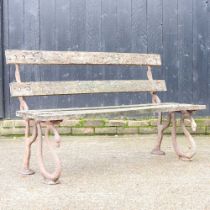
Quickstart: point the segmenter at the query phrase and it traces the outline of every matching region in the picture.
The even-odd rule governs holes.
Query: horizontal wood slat
[[[111,117],[120,116],[120,117],[132,115],[136,115],[136,116],[141,113],[166,112],[173,112],[185,110],[193,111],[206,109],[205,105],[184,104],[172,103],[163,103],[161,104],[139,104],[133,105],[115,106],[99,107],[79,108],[59,109],[37,110],[31,110],[17,111],[17,116],[34,119],[41,120],[53,120],[74,119],[78,119],[82,117],[87,118],[91,117],[92,118],[101,116],[102,117]]]
[[[83,65],[87,64],[94,65],[124,65],[155,66],[161,66],[161,60],[160,55],[156,54],[149,54],[127,53],[123,53],[101,52],[88,52],[66,51],[41,51],[19,50],[5,50],[6,59],[6,63],[9,64],[79,64]]]
[[[71,81],[49,82],[24,82],[22,83],[14,82],[10,84],[10,90],[12,96],[34,96],[55,95],[62,95],[77,94],[100,93],[126,92],[155,91],[166,91],[166,86],[164,80],[156,80],[152,81],[144,80],[104,80],[100,81]]]

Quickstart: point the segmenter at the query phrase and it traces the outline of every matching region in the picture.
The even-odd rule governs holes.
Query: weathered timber
[[[155,91],[166,91],[166,86],[164,80],[149,81],[145,80],[109,80],[107,81],[71,81],[49,82],[14,82],[10,84],[10,88],[11,96],[33,96],[56,95],[62,95],[77,94],[100,93],[126,92]]]
[[[82,117],[98,117],[99,115],[103,117],[116,116],[123,116],[133,114],[143,113],[162,112],[179,112],[183,110],[192,111],[201,110],[206,108],[206,106],[204,105],[182,104],[174,103],[164,103],[160,104],[152,104],[130,105],[121,106],[99,107],[86,108],[66,109],[55,109],[49,110],[51,109],[41,110],[33,110],[17,111],[17,116],[18,116],[31,119],[41,120],[45,121],[46,120],[53,120],[74,119],[78,119]]]
[[[41,51],[19,50],[5,50],[6,59],[6,63],[9,64],[74,64],[87,65],[85,64],[94,65],[124,65],[155,66],[161,66],[161,60],[160,55],[156,54],[149,54],[127,53],[122,53],[100,52],[87,52],[65,51]]]

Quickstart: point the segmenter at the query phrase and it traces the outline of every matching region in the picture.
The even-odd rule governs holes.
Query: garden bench
[[[161,59],[159,54],[118,53],[100,52],[82,52],[60,51],[46,51],[6,50],[6,64],[15,64],[15,74],[16,82],[10,83],[10,91],[12,97],[18,97],[20,102],[20,110],[16,113],[18,117],[22,117],[26,121],[25,136],[25,143],[24,162],[22,174],[27,175],[34,174],[34,171],[30,169],[29,165],[31,150],[31,146],[33,142],[38,141],[38,159],[40,170],[47,184],[56,184],[61,174],[61,166],[60,161],[54,150],[54,146],[59,144],[61,139],[56,125],[66,119],[78,119],[82,117],[87,118],[118,116],[127,116],[142,113],[158,113],[158,124],[157,122],[158,132],[157,142],[151,153],[158,155],[166,154],[160,149],[164,130],[172,123],[172,139],[174,149],[179,158],[190,159],[195,155],[196,146],[194,140],[185,126],[185,120],[187,117],[192,126],[192,130],[196,130],[196,124],[192,117],[194,111],[205,109],[205,105],[184,104],[176,103],[161,103],[157,93],[159,91],[166,91],[166,85],[164,80],[153,80],[152,71],[152,67],[157,66],[161,66]],[[41,65],[122,65],[145,66],[147,70],[147,74],[148,80],[113,80],[81,81],[49,81],[21,82],[20,71],[20,64]],[[63,95],[102,93],[127,92],[147,92],[151,92],[152,103],[148,104],[142,104],[115,106],[80,108],[54,109],[30,110],[26,102],[25,97],[38,96]],[[176,137],[176,113],[180,113],[181,119],[180,121],[183,131],[189,142],[191,150],[185,154],[178,148]],[[45,130],[44,139],[47,143],[52,153],[55,163],[55,169],[53,173],[49,173],[45,167],[43,158],[42,149],[43,136],[41,131]],[[49,134],[51,131],[54,135],[55,142],[49,141]],[[163,112],[168,115],[167,121],[163,120]],[[30,124],[33,128],[33,132],[30,131]]]

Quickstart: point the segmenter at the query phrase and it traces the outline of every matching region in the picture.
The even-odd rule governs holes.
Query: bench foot
[[[181,126],[186,137],[189,143],[189,147],[190,151],[187,153],[183,153],[178,146],[177,142],[176,133],[176,113],[174,112],[171,113],[172,121],[172,139],[173,147],[176,153],[179,158],[179,159],[184,160],[191,160],[196,153],[196,145],[194,140],[190,133],[186,128],[184,123],[185,115],[186,114],[188,115],[189,119],[191,122],[192,130],[196,131],[196,124],[194,120],[191,115],[191,112],[186,111],[182,111],[184,112],[181,112]]]
[[[47,185],[55,185],[60,184],[60,181],[59,180],[55,181],[48,179],[44,178],[44,179],[43,183]]]
[[[55,124],[57,124],[57,122],[53,123],[54,122],[47,122],[45,123],[46,127],[44,140],[45,140],[49,148],[55,162],[55,169],[53,173],[48,172],[45,166],[43,158],[43,139],[42,137],[41,122],[37,123],[38,137],[37,136],[38,140],[38,161],[41,173],[44,178],[44,183],[47,184],[52,185],[57,184],[60,182],[58,181],[61,174],[61,163],[55,151],[54,150],[53,146],[49,139],[49,133],[51,130],[54,134],[55,146],[61,145],[60,144],[60,136],[57,130],[54,125]]]
[[[159,149],[154,148],[151,152],[151,154],[156,155],[165,155],[165,152]]]
[[[31,175],[36,174],[34,173],[36,172],[31,169],[22,169],[20,173],[22,173],[20,174],[25,176],[26,175]]]

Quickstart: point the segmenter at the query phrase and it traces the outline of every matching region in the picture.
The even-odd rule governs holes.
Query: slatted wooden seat
[[[135,114],[157,112],[155,113],[164,112],[178,112],[184,110],[193,111],[197,110],[201,110],[205,107],[202,105],[183,104],[171,103],[162,103],[161,105],[159,104],[151,104],[129,105],[118,106],[96,107],[87,108],[69,109],[57,109],[35,110],[29,110],[17,111],[17,116],[30,119],[41,120],[41,121],[46,120],[54,120],[75,119],[86,118],[93,117],[97,117],[99,113],[101,118],[102,117],[106,117],[121,116],[127,114],[132,114],[132,116]]]
[[[18,97],[20,102],[20,111],[17,111],[17,116],[21,117],[26,120],[25,140],[26,138],[24,161],[23,174],[29,175],[34,173],[29,167],[31,144],[37,139],[39,144],[38,151],[38,158],[41,172],[47,183],[52,184],[57,183],[61,173],[61,167],[60,162],[56,154],[53,150],[48,135],[51,130],[54,134],[56,145],[60,143],[60,136],[55,126],[65,119],[75,119],[83,117],[88,118],[96,117],[127,116],[142,113],[149,113],[154,112],[158,113],[158,135],[156,147],[152,150],[152,154],[161,155],[166,154],[160,148],[164,130],[169,126],[172,120],[172,136],[173,144],[176,154],[181,158],[191,159],[195,153],[195,144],[193,139],[186,127],[183,120],[187,117],[190,121],[194,131],[196,129],[196,125],[191,115],[195,111],[205,109],[205,105],[170,103],[162,103],[157,95],[157,91],[166,91],[166,85],[164,80],[153,80],[151,68],[154,66],[161,66],[161,60],[160,55],[154,54],[118,53],[96,52],[73,52],[51,51],[35,51],[13,50],[6,50],[5,54],[7,64],[15,64],[16,68],[15,73],[16,81],[10,84],[11,97]],[[20,64],[41,65],[119,65],[124,65],[147,66],[147,74],[148,80],[123,80],[79,81],[58,81],[48,82],[50,81],[21,82],[20,71]],[[102,93],[113,93],[115,92],[150,92],[152,97],[152,104],[142,104],[114,106],[83,108],[71,108],[65,109],[59,108],[55,109],[35,110],[29,109],[24,97],[58,95],[64,95]],[[45,128],[45,139],[51,149],[56,163],[56,167],[54,173],[50,173],[45,169],[42,153],[42,127]],[[191,146],[191,152],[187,154],[182,153],[177,145],[176,136],[176,113],[181,113],[181,125],[186,136]],[[168,121],[164,123],[162,121],[162,113],[168,113]],[[30,134],[30,122],[33,123],[33,132]]]

